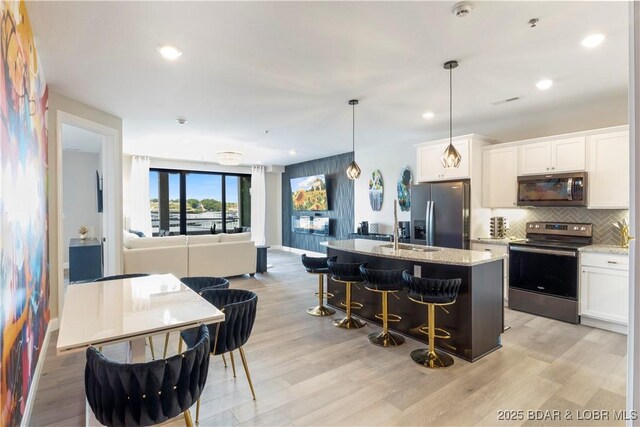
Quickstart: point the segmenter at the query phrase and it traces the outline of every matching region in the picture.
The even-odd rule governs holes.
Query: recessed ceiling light
[[[581,43],[584,47],[589,48],[593,48],[598,46],[603,42],[605,38],[605,34],[593,34],[584,38]]]
[[[183,118],[177,118],[176,121],[179,125],[185,125],[187,123],[187,119]]]
[[[158,51],[165,59],[170,60],[175,60],[181,56],[182,55],[182,51],[176,47],[169,45],[164,45],[156,47]]]
[[[545,79],[541,80],[536,83],[536,87],[540,90],[546,90],[550,88],[553,84],[553,81],[549,79]]]
[[[424,113],[423,112],[422,116],[424,119],[429,120],[433,118],[434,117],[434,113],[430,111],[428,111]]]
[[[295,156],[297,154],[296,150],[291,149],[288,153],[290,154],[288,155]]]

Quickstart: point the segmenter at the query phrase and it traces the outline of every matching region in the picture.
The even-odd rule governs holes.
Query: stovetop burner
[[[531,246],[545,248],[564,249],[577,251],[580,247],[587,246],[592,244],[592,234],[593,228],[592,224],[582,223],[562,223],[540,222],[526,222],[526,240],[514,241],[509,245],[520,246]]]

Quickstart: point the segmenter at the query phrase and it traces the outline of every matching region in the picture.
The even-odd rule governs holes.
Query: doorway
[[[114,172],[121,156],[121,150],[117,150],[118,131],[65,112],[57,111],[58,201],[61,214],[58,218],[58,229],[61,235],[57,243],[59,256],[58,281],[58,301],[59,313],[62,313],[66,288],[73,273],[69,270],[69,247],[72,239],[79,239],[79,226],[87,226],[88,238],[102,247],[101,254],[101,275],[120,274],[120,249],[117,245],[118,221],[121,217],[121,208],[118,202],[121,193],[117,187],[119,180]]]

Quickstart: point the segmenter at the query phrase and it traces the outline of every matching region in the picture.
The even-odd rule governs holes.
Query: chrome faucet
[[[393,211],[394,215],[393,236],[394,241],[393,246],[394,244],[394,251],[398,251],[399,247],[399,231],[398,227],[397,206],[397,201],[398,200],[394,199],[394,207]]]

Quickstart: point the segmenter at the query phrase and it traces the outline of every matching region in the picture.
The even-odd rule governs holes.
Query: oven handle
[[[577,253],[570,251],[552,250],[548,249],[534,248],[529,248],[518,246],[510,246],[508,251],[515,251],[535,253],[545,254],[556,255],[562,256],[577,257]]]

